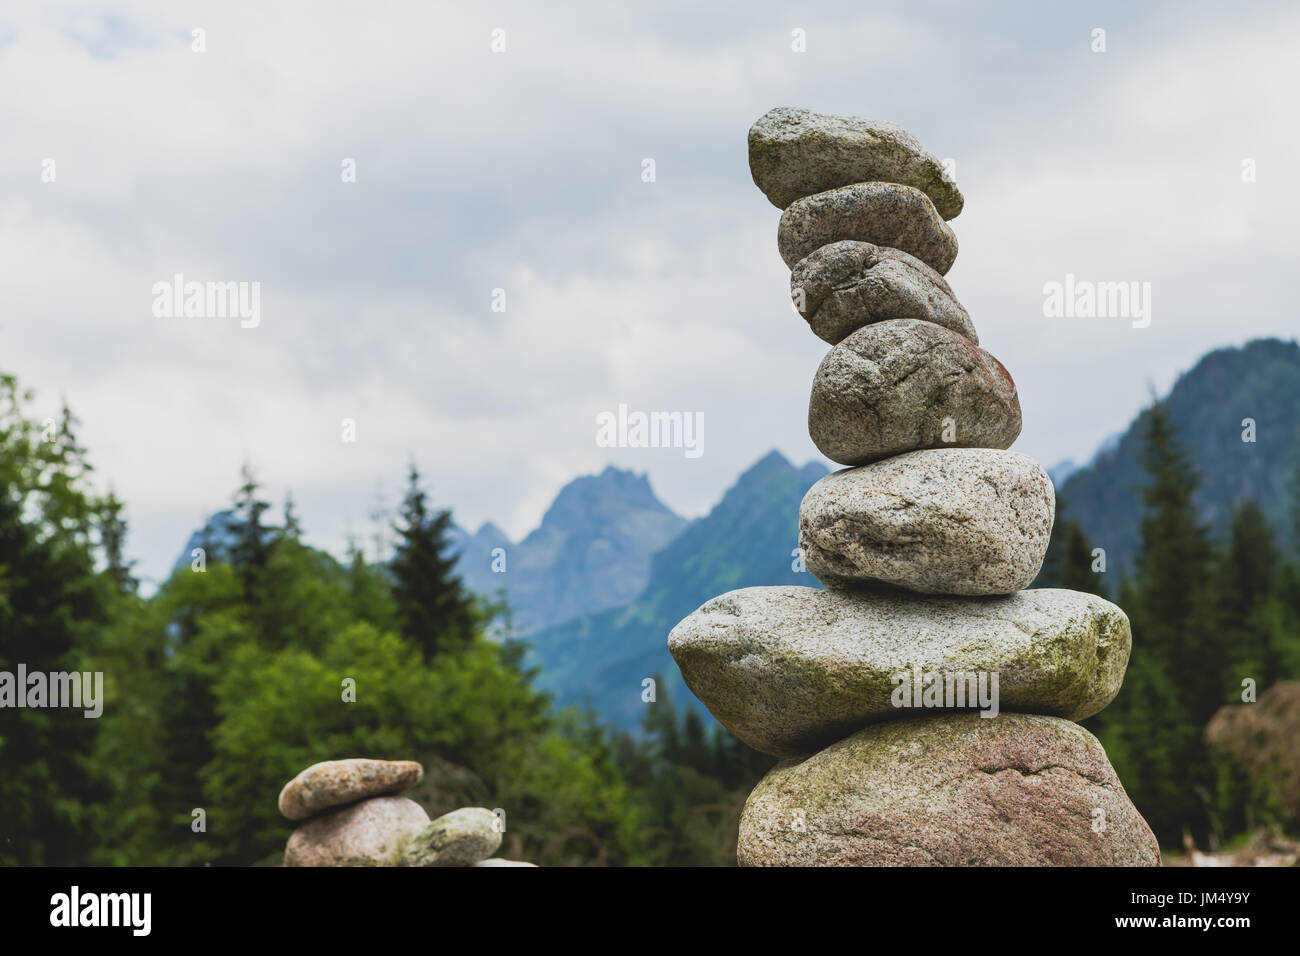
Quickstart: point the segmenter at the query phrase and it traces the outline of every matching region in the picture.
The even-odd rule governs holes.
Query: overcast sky
[[[1252,4],[1016,3],[743,3],[570,4],[157,2],[5,4],[0,22],[0,366],[37,390],[40,415],[71,403],[100,475],[128,502],[133,551],[147,576],[165,572],[194,526],[227,503],[248,458],[276,503],[292,488],[310,541],[340,551],[348,531],[366,534],[379,491],[394,499],[413,454],[443,503],[469,528],[489,519],[522,537],[566,480],[611,464],[647,472],[659,496],[684,515],[705,513],[742,469],[774,446],[798,464],[818,456],[805,429],[809,383],[827,348],[792,311],[775,235],[779,214],[750,181],[747,127],[773,105],[797,106],[899,122],[954,166],[967,206],[953,222],[961,252],[948,278],[988,348],[1017,379],[1026,425],[1016,448],[1049,464],[1086,455],[1207,350],[1264,335],[1295,336],[1300,13],[1287,4]],[[1139,330],[1127,319],[1044,318],[1043,286],[1070,273],[1082,280],[1151,282],[1151,325]],[[703,455],[689,459],[681,449],[608,449],[596,445],[596,416],[626,403],[631,409],[704,413]],[[189,280],[261,283],[261,320],[155,318],[153,285],[179,273]],[[356,442],[342,441],[341,419],[356,420]],[[806,31],[806,53],[792,51],[793,30]],[[493,312],[493,289],[506,290],[506,311]],[[642,182],[643,159],[655,160],[655,182]],[[1243,161],[1254,160],[1257,182],[1243,182]],[[356,182],[342,181],[346,159],[356,160]],[[492,52],[493,30],[504,30],[505,52]]]

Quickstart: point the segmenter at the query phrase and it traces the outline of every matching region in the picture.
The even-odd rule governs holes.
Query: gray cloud
[[[1215,5],[1090,4],[1072,12],[1041,4],[840,4],[824,8],[764,3],[605,5],[295,4],[118,2],[0,13],[0,98],[7,144],[0,156],[0,360],[53,405],[65,394],[80,415],[99,471],[126,498],[144,570],[161,574],[196,523],[230,498],[242,458],[252,459],[275,499],[292,487],[311,539],[337,550],[348,530],[365,531],[378,481],[393,495],[412,453],[465,525],[492,518],[517,537],[529,529],[565,480],[611,463],[648,471],[657,492],[682,513],[704,512],[741,469],[774,445],[798,462],[815,457],[804,420],[810,378],[825,349],[791,312],[774,234],[778,213],[749,182],[744,134],[755,117],[778,103],[890,119],[911,128],[937,155],[954,158],[968,207],[954,223],[962,250],[949,278],[990,348],[1017,377],[1027,422],[1018,448],[1047,462],[1084,455],[1207,349],[1262,334],[1292,336],[1296,326],[1281,278],[1295,259],[1296,193],[1287,180],[1300,138],[1290,117],[1300,19],[1284,4],[1241,4],[1228,22]],[[150,315],[151,284],[181,271],[189,278],[262,282],[263,324],[245,331],[233,319],[159,320]],[[1122,321],[1044,319],[1042,285],[1065,277],[1152,282],[1154,322],[1140,331]],[[596,447],[594,416],[618,406],[705,413],[705,454]],[[358,443],[338,440],[343,417],[358,420]],[[1092,28],[1107,29],[1107,53],[1089,52]],[[790,30],[807,30],[808,53],[791,53]],[[506,29],[507,53],[488,51],[492,28]],[[1244,157],[1258,160],[1259,182],[1240,182]],[[356,158],[358,183],[339,181],[343,158]],[[207,53],[190,52],[192,28],[207,30]],[[57,161],[57,183],[39,181],[44,158]],[[656,160],[657,182],[640,182],[643,158]],[[507,289],[507,312],[489,309],[496,287]]]

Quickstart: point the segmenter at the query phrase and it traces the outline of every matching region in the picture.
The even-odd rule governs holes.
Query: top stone
[[[416,761],[394,761],[355,758],[314,764],[297,775],[282,789],[278,802],[281,813],[290,820],[304,820],[324,810],[375,796],[396,794],[408,789],[420,781],[423,775],[423,767]]]
[[[855,183],[874,181],[896,183],[916,187],[928,196],[944,220],[952,219],[962,211],[964,199],[938,159],[923,148],[914,136],[896,124],[857,118],[821,114],[808,110],[778,106],[762,116],[749,130],[748,140],[750,168],[755,183],[776,207],[784,209],[800,198]]]

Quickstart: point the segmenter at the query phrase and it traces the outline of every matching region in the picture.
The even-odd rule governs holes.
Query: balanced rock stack
[[[712,599],[675,627],[667,643],[689,687],[732,734],[759,751],[785,758],[754,788],[740,821],[738,855],[741,865],[1159,865],[1157,841],[1129,799],[1096,738],[1075,723],[1104,709],[1120,688],[1130,649],[1130,623],[1121,608],[1090,594],[1054,589],[1025,590],[1041,568],[1054,518],[1053,484],[1035,460],[1007,450],[1021,430],[1021,414],[1014,382],[999,361],[981,348],[969,316],[942,276],[955,261],[957,241],[946,221],[959,214],[964,200],[939,161],[896,125],[781,108],[765,114],[749,131],[750,164],[755,183],[782,212],[778,248],[791,271],[794,303],[816,334],[833,346],[814,376],[809,412],[810,437],[825,455],[849,468],[825,476],[808,491],[800,508],[799,541],[806,568],[827,588],[749,587]]]
[[[431,821],[421,804],[399,795],[417,784],[423,778],[423,768],[418,762],[360,759],[316,763],[293,778],[281,791],[278,808],[286,818],[301,823],[291,834],[285,850],[284,866],[534,866],[529,863],[490,858],[503,841],[499,817],[486,808],[460,808]]]

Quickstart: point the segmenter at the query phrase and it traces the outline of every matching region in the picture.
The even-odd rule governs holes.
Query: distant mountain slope
[[[1071,477],[1076,473],[1093,464],[1102,456],[1112,451],[1117,447],[1124,432],[1117,432],[1110,435],[1099,445],[1090,458],[1083,463],[1079,463],[1072,459],[1065,459],[1052,466],[1045,468],[1055,487],[1059,489]]]
[[[235,530],[236,516],[234,511],[228,509],[213,513],[204,527],[193,532],[187,541],[183,550],[174,563],[171,574],[183,569],[188,570],[192,565],[194,549],[204,548],[206,561],[229,561],[230,551],[235,542]],[[272,530],[268,529],[267,537],[268,541]]]
[[[1069,477],[1079,470],[1081,466],[1077,464],[1071,459],[1066,459],[1056,463],[1055,465],[1045,468],[1054,485],[1058,487],[1062,485]]]
[[[537,529],[516,545],[489,522],[472,536],[458,529],[451,544],[461,553],[458,570],[469,589],[495,598],[503,588],[511,608],[516,629],[527,633],[583,615],[627,604],[642,593],[651,576],[651,558],[678,535],[688,523],[656,498],[646,475],[608,467],[599,475],[579,477],[562,488]],[[493,572],[493,549],[505,549],[505,573]]]
[[[497,548],[507,549],[507,574],[509,569],[508,556],[513,544],[506,533],[490,521],[484,523],[474,534],[453,523],[449,535],[449,550],[459,555],[455,571],[470,590],[486,596],[495,596],[497,591],[505,586],[503,575],[491,571],[494,552]]]
[[[815,462],[798,469],[774,450],[745,472],[706,517],[697,520],[654,558],[650,581],[643,594],[628,606],[590,615],[530,635],[530,662],[542,668],[536,684],[554,693],[560,704],[580,703],[595,709],[606,721],[633,730],[643,711],[641,680],[660,673],[675,704],[702,707],[685,688],[665,644],[670,629],[709,598],[738,587],[785,584],[818,585],[809,573],[793,571],[799,503],[810,485],[827,472]]]
[[[490,598],[499,598],[503,590],[510,604],[515,631],[525,633],[584,615],[628,604],[644,590],[651,577],[651,559],[687,526],[687,520],[673,512],[656,497],[645,475],[609,467],[598,475],[579,477],[562,488],[537,529],[517,544],[490,521],[472,534],[453,524],[448,548],[459,556],[457,572],[470,590]],[[235,512],[226,509],[213,514],[204,528],[193,532],[172,569],[189,568],[193,549],[206,546],[208,560],[227,560],[234,537]],[[494,550],[504,549],[504,573],[493,572]]]
[[[1203,478],[1195,500],[1216,536],[1225,533],[1234,505],[1253,496],[1278,532],[1284,546],[1296,546],[1290,511],[1295,497],[1291,485],[1300,462],[1300,344],[1266,338],[1209,353],[1176,381],[1166,401],[1183,445]],[[1148,416],[1145,411],[1136,418],[1114,447],[1101,452],[1091,465],[1073,473],[1059,490],[1069,517],[1081,524],[1092,546],[1106,548],[1108,572],[1116,577],[1132,568],[1140,539],[1141,487],[1147,482],[1138,461]],[[1256,442],[1242,442],[1243,419],[1255,421]]]

